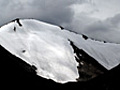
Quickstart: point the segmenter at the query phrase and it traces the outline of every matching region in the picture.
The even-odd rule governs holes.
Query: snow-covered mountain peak
[[[77,34],[65,29],[60,26],[52,25],[47,23],[32,19],[16,19],[0,28],[0,45],[10,52],[11,53],[31,65],[34,65],[37,69],[36,68],[37,75],[41,76],[48,79],[52,79],[57,82],[64,83],[72,81],[76,81],[76,80],[79,76],[80,78],[77,66],[82,66],[84,63],[80,61],[85,59],[87,62],[86,58],[82,58],[85,57],[91,56],[87,59],[91,62],[90,58],[94,59],[95,60],[104,67],[109,70],[113,68],[119,64],[120,62],[120,49],[119,44],[110,43],[106,43],[93,40],[84,35]]]

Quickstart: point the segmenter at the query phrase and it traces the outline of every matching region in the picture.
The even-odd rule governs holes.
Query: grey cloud
[[[94,32],[100,31],[99,30],[103,32],[103,31],[106,32],[111,30],[115,31],[114,30],[120,31],[118,30],[120,26],[120,14],[119,14],[115,15],[115,16],[102,21],[99,20],[89,25],[85,28],[87,33],[88,32],[90,31],[91,33]],[[91,32],[91,31],[92,31],[93,32]]]
[[[84,32],[86,27],[88,27],[88,25],[96,21],[96,19],[92,18],[91,18],[88,16],[82,13],[80,13],[79,16],[73,18],[75,19],[71,20],[73,21],[71,22],[70,23],[65,25],[66,28],[74,31],[78,33],[83,33]]]
[[[68,24],[72,21],[74,14],[74,10],[73,12],[69,6],[71,6],[73,4],[77,3],[81,4],[89,0],[0,0],[0,20],[1,18],[0,25],[1,25],[8,22],[9,21],[19,17],[22,18],[33,18],[45,21],[51,23],[55,24],[60,25],[64,23],[68,23]]]
[[[120,14],[115,15],[114,17],[110,18],[107,19],[108,22],[106,23],[112,23],[110,24],[114,27],[119,27],[120,23]]]
[[[120,14],[118,14],[112,17],[110,17],[104,20],[101,20],[90,17],[87,15],[80,13],[78,17],[74,18],[72,22],[66,25],[66,29],[67,28],[75,32],[80,34],[84,34],[91,38],[101,41],[105,41],[115,43],[120,43]]]
[[[120,43],[120,38],[119,40],[120,34],[120,29],[119,31],[120,27],[120,14],[118,14],[113,17],[107,19],[103,21],[97,21],[93,23],[92,23],[85,28],[84,29],[84,34],[86,34],[90,37],[95,38],[101,40],[107,40],[109,42]]]
[[[78,13],[80,14],[75,17],[74,12],[71,8],[69,8],[71,5],[76,4],[91,3],[91,0],[0,0],[0,25],[2,25],[8,22],[9,21],[19,17],[20,18],[33,18],[51,23],[59,25],[62,25],[64,28],[69,29],[75,31],[79,33],[87,34],[89,36],[95,38],[93,37],[100,39],[105,39],[107,36],[107,40],[109,41],[108,37],[115,35],[113,36],[116,36],[110,39],[118,42],[118,41],[120,42],[118,39],[119,39],[120,18],[120,14],[116,15],[113,17],[107,19],[103,21],[97,20],[93,17],[93,18],[88,15],[84,13]],[[103,36],[103,38],[100,37]],[[106,37],[104,37],[105,35]]]
[[[62,2],[54,0],[46,0],[48,1],[42,0],[32,0],[25,2],[24,1],[22,2],[19,0],[10,0],[12,1],[8,0],[8,1],[3,0],[1,1],[0,2],[0,9],[1,13],[0,14],[1,19],[0,24],[2,24],[10,20],[18,17],[23,18],[34,18],[45,21],[58,24],[64,22],[69,22],[72,17],[73,16],[71,10],[66,6],[69,6],[71,3],[68,2],[68,0],[63,3],[63,0],[62,1]]]

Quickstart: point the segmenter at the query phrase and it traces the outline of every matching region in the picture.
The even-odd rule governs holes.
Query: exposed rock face
[[[83,50],[76,47],[72,41],[70,41],[70,43],[72,47],[74,50],[74,52],[76,56],[75,55],[76,60],[79,64],[78,69],[80,76],[78,79],[78,81],[86,81],[94,78],[98,76],[99,75],[103,74],[108,71],[100,65],[95,59],[90,56]]]

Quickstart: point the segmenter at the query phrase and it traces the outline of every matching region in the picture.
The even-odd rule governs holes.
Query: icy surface
[[[76,34],[67,30],[61,30],[60,27],[42,22],[35,20],[30,19],[26,19],[24,20],[20,20],[19,23],[16,21],[3,26],[0,29],[0,42],[1,46],[2,46],[14,55],[20,58],[26,62],[31,65],[35,65],[37,68],[37,74],[45,78],[52,79],[57,82],[61,83],[65,83],[71,81],[75,81],[79,77],[77,67],[78,64],[75,59],[73,50],[70,44],[69,40],[70,40],[80,49],[82,49],[95,59],[108,70],[112,69],[120,63],[120,48],[119,44],[110,43],[106,43],[92,40],[88,38],[89,39],[84,39],[82,35],[78,34]],[[22,26],[19,25],[20,22]]]

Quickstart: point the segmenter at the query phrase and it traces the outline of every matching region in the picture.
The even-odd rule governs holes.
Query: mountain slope
[[[37,75],[41,76],[45,78],[52,79],[57,82],[64,83],[71,81],[76,81],[76,79],[80,77],[79,74],[77,67],[79,66],[80,62],[75,61],[77,60],[81,60],[82,54],[76,55],[78,54],[73,52],[75,52],[75,48],[74,49],[72,44],[71,46],[71,42],[73,42],[75,47],[77,47],[80,50],[82,50],[104,67],[109,70],[113,68],[119,64],[120,62],[120,49],[119,44],[110,43],[106,43],[97,41],[95,41],[83,35],[76,34],[67,30],[61,28],[57,26],[38,21],[37,20],[29,19],[22,20],[16,19],[8,24],[1,27],[0,30],[0,43],[2,47],[3,47],[11,53],[16,56],[20,58],[24,61],[32,66],[36,71]],[[101,72],[102,71],[98,72],[101,73]]]

